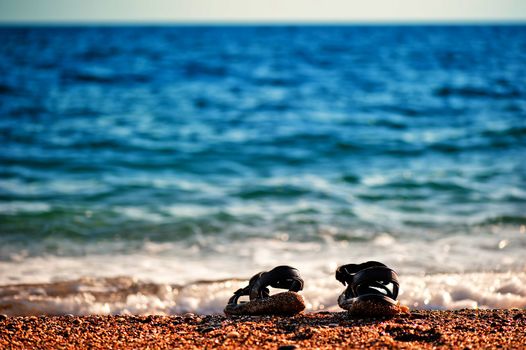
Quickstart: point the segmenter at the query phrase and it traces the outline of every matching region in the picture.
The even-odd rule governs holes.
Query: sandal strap
[[[382,263],[375,261],[369,261],[364,263],[358,264],[351,264],[343,265],[337,268],[335,276],[337,280],[341,282],[344,285],[349,285],[353,283],[354,278],[355,274],[364,269],[374,267],[386,267],[386,265]]]
[[[399,291],[399,287],[398,276],[395,271],[389,268],[385,264],[375,261],[369,261],[361,264],[349,264],[338,267],[335,278],[348,288],[344,291],[347,298],[356,297],[366,295],[382,295],[396,301]]]
[[[304,281],[300,276],[298,270],[289,266],[278,266],[268,272],[262,273],[258,279],[255,282],[250,291],[250,300],[267,297],[269,296],[268,286],[275,288],[284,289],[291,291],[297,292],[303,289]]]
[[[267,272],[261,272],[253,276],[249,281],[248,286],[238,289],[230,299],[229,298],[228,304],[237,304],[240,297],[243,296],[248,295],[250,300],[265,298],[270,295],[269,286],[276,288],[297,292],[303,289],[304,282],[300,276],[298,270],[289,266],[279,266]]]
[[[395,271],[387,267],[379,266],[365,268],[354,275],[353,281],[350,287],[355,295],[365,294],[361,290],[364,286],[369,292],[376,293],[381,293],[379,289],[384,291],[386,295],[393,299],[396,299],[398,295],[399,289],[398,275]],[[392,283],[392,290],[386,286]]]
[[[230,299],[229,298],[228,304],[237,304],[240,297],[245,295],[249,295],[249,287],[247,286],[248,287],[238,289]]]

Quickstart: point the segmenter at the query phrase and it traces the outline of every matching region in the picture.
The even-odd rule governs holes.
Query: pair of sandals
[[[369,261],[361,264],[349,264],[338,267],[335,276],[337,280],[347,287],[338,299],[339,306],[354,315],[371,317],[392,316],[402,311],[396,299],[399,289],[398,277],[395,271],[380,262]],[[296,293],[303,289],[304,283],[297,269],[289,266],[279,266],[267,272],[261,272],[253,276],[246,287],[237,290],[229,300],[224,312],[228,315],[293,315],[305,310],[305,303],[302,296]],[[268,287],[289,290],[271,296]],[[241,296],[249,296],[249,302],[238,302]]]

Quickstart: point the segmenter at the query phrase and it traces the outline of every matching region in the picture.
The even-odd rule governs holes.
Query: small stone
[[[181,324],[179,323],[183,322],[183,317],[179,316],[172,316],[171,319],[172,323],[177,324]]]
[[[235,331],[232,331],[227,334],[227,338],[238,338],[240,336],[239,332]]]
[[[399,305],[399,309],[401,313],[409,314],[410,312],[410,310],[408,306],[403,305]]]
[[[0,321],[3,321],[7,319],[8,317],[8,316],[4,314],[0,314]]]
[[[299,349],[299,346],[298,346],[294,344],[290,345],[284,345],[279,347],[278,350],[294,350]]]
[[[213,327],[207,327],[202,329],[201,328],[200,333],[207,333],[212,331],[216,329]]]
[[[188,323],[201,323],[201,318],[200,318],[196,315],[192,313],[187,313],[183,315],[184,321]]]

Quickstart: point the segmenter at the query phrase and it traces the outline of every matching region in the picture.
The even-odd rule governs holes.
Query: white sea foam
[[[136,220],[141,220],[149,222],[161,222],[164,218],[160,215],[140,207],[135,207],[124,206],[120,207],[114,207],[114,211],[127,217]]]
[[[0,286],[0,312],[10,315],[35,315],[46,314],[50,315],[71,314],[79,315],[96,314],[161,314],[166,315],[190,312],[205,314],[221,313],[232,292],[245,285],[247,281],[231,280],[192,283],[182,286],[163,284],[148,284],[129,277],[119,278],[85,278],[78,280],[35,285]],[[492,273],[442,274],[421,276],[409,275],[400,278],[402,287],[399,299],[401,303],[415,309],[501,308],[526,308],[526,272],[516,273]],[[307,278],[303,294],[307,302],[307,311],[325,310],[338,311],[337,297],[345,288],[330,275],[324,275],[317,278]]]
[[[49,180],[32,183],[28,183],[18,179],[2,179],[0,182],[0,190],[8,192],[14,195],[24,196],[31,195],[29,196],[56,194],[64,194],[66,195],[84,193],[101,193],[106,191],[110,188],[100,182],[92,180],[66,180],[62,179],[56,180]]]
[[[84,254],[77,256],[32,256],[28,254],[19,254],[0,261],[0,312],[12,315],[23,314],[172,314],[190,311],[200,313],[217,313],[221,311],[232,292],[246,284],[247,279],[257,272],[282,264],[298,267],[305,281],[304,295],[308,304],[308,310],[338,310],[335,299],[345,288],[333,278],[337,265],[372,260],[382,261],[399,272],[401,287],[400,301],[413,308],[442,309],[467,308],[526,308],[526,267],[523,254],[526,243],[526,235],[522,231],[472,236],[462,235],[427,241],[403,241],[384,233],[367,242],[334,241],[329,228],[323,242],[294,242],[280,236],[276,239],[256,239],[225,244],[204,240],[198,244],[186,246],[176,243],[145,242],[141,250],[133,251],[122,251],[122,247],[107,245],[93,247]],[[197,283],[201,280],[210,281],[205,283]]]
[[[49,211],[52,207],[48,204],[43,202],[35,202],[17,201],[13,201],[8,203],[0,203],[0,213],[5,214],[16,214],[25,212],[29,212],[33,213],[38,212],[45,212]]]

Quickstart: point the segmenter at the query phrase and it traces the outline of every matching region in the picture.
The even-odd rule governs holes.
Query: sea
[[[137,25],[31,26],[0,26],[0,313],[8,315],[41,315],[221,313],[229,297],[254,274],[281,265],[297,266],[303,278],[307,311],[338,311],[337,296],[346,288],[333,277],[338,265],[377,260],[397,271],[400,279],[400,302],[414,309],[526,308],[526,25]]]

